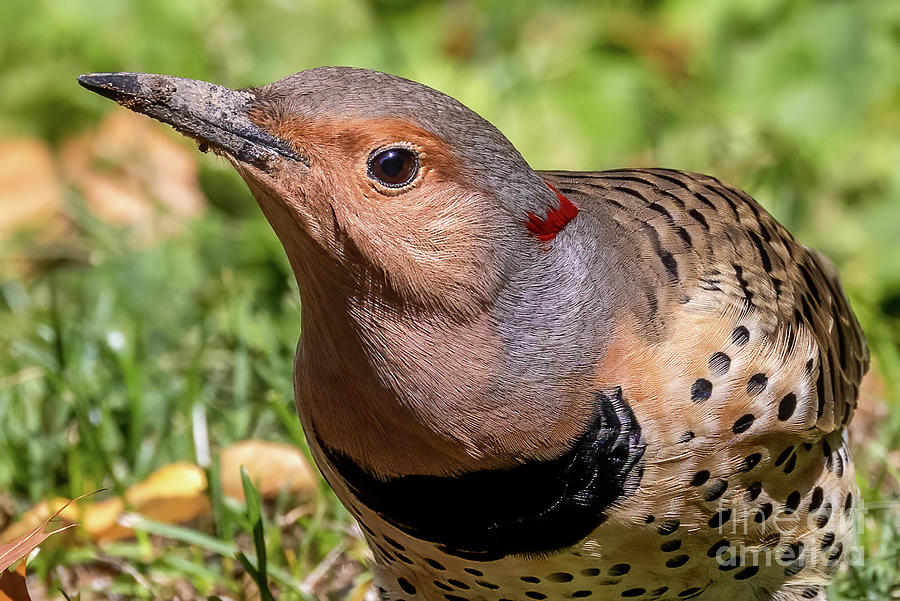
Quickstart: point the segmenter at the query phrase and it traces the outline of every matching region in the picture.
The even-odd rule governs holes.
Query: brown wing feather
[[[665,302],[685,304],[693,300],[717,305],[719,309],[754,313],[769,335],[784,340],[788,354],[801,327],[808,329],[816,343],[819,359],[808,369],[816,369],[817,427],[825,433],[839,429],[851,419],[860,381],[868,366],[868,353],[863,334],[843,292],[834,267],[825,256],[802,245],[749,195],[712,177],[700,174],[661,169],[625,169],[601,172],[541,172],[542,176],[571,198],[584,211],[606,211],[621,228],[628,241],[656,269],[660,312]]]

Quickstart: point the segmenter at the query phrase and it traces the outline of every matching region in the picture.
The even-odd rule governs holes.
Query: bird
[[[383,601],[515,601],[571,599],[752,600],[793,601],[825,598],[828,583],[853,544],[852,525],[860,499],[846,433],[869,360],[866,341],[830,260],[798,241],[747,193],[712,176],[664,168],[627,168],[593,172],[534,170],[497,128],[453,98],[432,88],[391,74],[351,67],[318,67],[243,91],[166,74],[98,73],[79,76],[81,86],[170,125],[229,162],[245,181],[287,254],[303,305],[294,374],[296,406],[315,462],[371,547],[376,596]]]

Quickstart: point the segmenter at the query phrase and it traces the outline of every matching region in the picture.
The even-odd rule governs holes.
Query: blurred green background
[[[856,431],[861,489],[872,510],[861,533],[867,561],[842,574],[834,598],[888,599],[900,589],[900,536],[889,503],[899,498],[900,454],[900,3],[887,1],[748,0],[532,1],[269,0],[112,2],[97,0],[5,0],[0,6],[0,487],[0,528],[42,498],[76,495],[103,487],[118,493],[169,461],[198,459],[198,427],[207,427],[213,448],[251,437],[304,443],[291,407],[291,363],[299,327],[299,301],[282,251],[243,184],[221,160],[192,152],[190,143],[153,126],[126,144],[128,126],[103,122],[113,104],[77,87],[74,77],[83,72],[134,71],[169,73],[240,87],[264,83],[306,68],[329,64],[369,67],[415,79],[453,95],[497,125],[535,168],[574,169],[657,166],[706,172],[744,188],[804,242],[835,260],[876,359]],[[143,583],[128,571],[112,570],[108,591],[83,593],[84,598],[107,598],[109,591],[151,599],[185,586],[181,599],[219,594],[251,599],[240,566],[210,540],[246,544],[247,516],[236,505],[218,502],[212,481],[213,518],[117,546],[67,545],[41,554],[34,566],[50,588],[71,586],[69,565],[95,566],[98,555],[127,563],[150,580]],[[346,516],[324,489],[318,490],[309,511],[285,523],[286,501],[268,511],[270,563],[288,575],[275,585],[285,597],[345,598],[354,585],[329,574],[310,584],[307,577],[337,545],[357,584],[366,577],[358,566],[362,551]],[[132,218],[115,217],[98,199],[111,180],[140,198]],[[19,222],[15,216],[30,205],[33,182],[53,188],[51,207]],[[208,206],[187,210],[158,184],[168,178],[181,182],[175,193]],[[47,164],[33,172],[23,147]],[[305,586],[285,585],[288,576]]]

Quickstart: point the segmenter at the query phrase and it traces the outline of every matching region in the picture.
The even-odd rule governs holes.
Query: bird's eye
[[[418,156],[413,150],[403,147],[394,147],[373,151],[368,160],[368,173],[369,177],[388,187],[397,188],[407,185],[415,178],[419,168]]]

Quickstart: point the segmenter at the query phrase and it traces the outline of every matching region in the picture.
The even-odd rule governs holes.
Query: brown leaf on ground
[[[125,498],[113,497],[79,508],[60,498],[42,502],[27,512],[18,522],[0,534],[0,542],[17,539],[45,523],[53,513],[69,523],[79,522],[94,541],[105,542],[131,538],[134,534],[132,529],[119,523],[126,512],[136,513],[155,521],[172,524],[183,523],[210,513],[206,475],[200,467],[187,462],[177,462],[161,467],[144,480],[125,491]],[[291,445],[249,439],[232,445],[219,452],[223,492],[234,499],[243,500],[240,467],[244,465],[263,499],[273,498],[284,492],[297,496],[304,496],[316,487],[316,477],[307,459],[299,449]]]
[[[195,465],[184,462],[165,465],[151,474],[146,480],[129,488],[125,495],[128,502],[128,510],[156,521],[173,524],[181,523],[209,513],[210,507],[206,492],[207,482],[203,470]],[[120,525],[119,520],[126,510],[126,503],[118,496],[97,503],[84,509],[83,524],[95,541],[109,541],[130,538],[134,534],[132,529]]]
[[[26,568],[24,560],[19,565],[15,571],[10,571],[5,569],[0,572],[0,601],[31,601],[26,582]]]
[[[54,164],[52,153],[45,143],[35,138],[15,138],[0,140],[0,239],[13,232],[28,229],[42,229],[50,227],[63,218],[62,209],[62,188]]]
[[[263,498],[273,498],[283,491],[294,494],[304,494],[316,489],[316,477],[308,461],[302,452],[293,445],[256,440],[248,440],[233,444],[220,452],[220,463],[222,478],[222,486],[225,494],[240,501],[244,498],[240,472],[240,466],[245,466],[251,479]]]
[[[150,239],[177,230],[183,218],[200,215],[206,206],[206,200],[199,187],[198,169],[194,154],[169,133],[150,120],[123,109],[112,111],[101,123],[97,130],[70,140],[61,147],[60,158],[65,177],[81,191],[91,211],[99,217],[114,224],[132,226]]]

